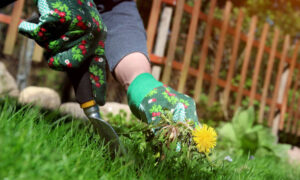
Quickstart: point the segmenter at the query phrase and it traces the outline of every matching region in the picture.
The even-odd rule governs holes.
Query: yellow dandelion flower
[[[217,134],[215,130],[211,127],[210,127],[205,124],[204,123],[203,127],[198,126],[194,129],[192,133],[194,142],[196,143],[196,146],[199,152],[208,153],[209,153],[211,149],[213,149],[216,145]]]

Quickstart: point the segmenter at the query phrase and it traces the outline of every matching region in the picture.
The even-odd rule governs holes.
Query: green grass
[[[265,158],[255,158],[250,161],[247,157],[230,155],[233,157],[233,162],[223,161],[226,152],[217,150],[215,153],[215,167],[211,167],[207,162],[199,161],[178,156],[170,153],[170,157],[163,161],[157,162],[155,156],[151,148],[142,144],[141,136],[140,132],[131,133],[130,137],[121,137],[128,152],[128,156],[124,157],[117,157],[112,159],[107,152],[107,148],[93,131],[90,125],[87,125],[78,120],[60,116],[57,112],[51,112],[43,111],[37,107],[23,106],[17,106],[15,102],[10,100],[6,100],[0,104],[0,179],[10,180],[23,179],[120,179],[300,179],[300,169],[271,157]],[[115,121],[123,121],[122,115],[111,118]],[[122,131],[126,131],[125,127]],[[116,129],[121,128],[121,125]]]

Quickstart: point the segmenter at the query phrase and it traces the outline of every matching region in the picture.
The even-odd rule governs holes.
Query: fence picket
[[[288,117],[287,123],[286,123],[287,125],[285,129],[285,132],[290,132],[291,128],[291,124],[293,116],[291,115],[293,115],[295,110],[294,111],[294,106],[296,99],[296,93],[298,89],[297,89],[299,85],[300,74],[299,69],[298,69],[295,82],[294,81],[294,85],[292,89],[292,96],[291,103],[289,103],[290,105],[290,107],[288,111],[289,116]]]
[[[185,0],[178,0],[176,6],[174,21],[172,27],[172,31],[167,54],[167,59],[165,63],[165,66],[163,74],[162,81],[164,84],[168,85],[171,76],[172,68],[172,62],[174,59],[176,47],[177,42],[180,29],[180,25],[182,17],[184,4]]]
[[[279,65],[277,75],[276,77],[275,88],[273,92],[272,102],[271,103],[270,110],[268,118],[268,125],[270,126],[272,125],[275,112],[276,105],[279,92],[280,79],[283,72],[285,60],[287,55],[287,53],[289,46],[290,42],[290,38],[289,35],[286,35],[284,41],[284,43]]]
[[[264,51],[263,52],[265,44],[269,29],[269,25],[266,23],[265,22],[263,29],[260,39],[260,45],[259,43],[258,53],[255,61],[254,72],[252,78],[252,82],[251,89],[250,93],[249,106],[252,106],[254,102],[254,98],[256,93],[257,85],[260,69],[261,64]]]
[[[10,24],[12,17],[4,14],[0,14],[0,23]]]
[[[288,92],[290,88],[292,80],[294,73],[294,71],[298,54],[300,43],[299,41],[298,41],[294,50],[293,57],[292,56],[292,61],[289,68],[289,74],[287,84],[285,88],[284,95],[284,97],[280,113],[280,124],[279,129],[282,130],[283,130],[284,126],[285,115],[287,106],[288,96]]]
[[[266,74],[265,76],[263,89],[262,96],[260,104],[259,114],[258,121],[260,123],[264,122],[263,121],[264,112],[266,103],[267,95],[271,79],[272,72],[275,58],[275,53],[276,53],[279,36],[280,32],[278,28],[275,28],[274,36],[272,42],[271,52],[268,60],[268,64]]]
[[[167,42],[168,34],[170,26],[173,9],[172,7],[165,6],[162,11],[156,38],[154,50],[153,54],[162,57],[164,56]],[[152,75],[153,75],[155,79],[159,80],[161,75],[161,71],[162,67],[157,65],[153,65],[152,68]]]
[[[240,83],[239,84],[237,98],[235,104],[235,111],[239,107],[242,99],[244,86],[247,74],[250,58],[252,47],[253,42],[255,34],[256,25],[257,21],[257,16],[253,16],[251,19],[250,28],[248,35],[248,42],[247,40],[245,55],[242,67]]]
[[[215,93],[217,84],[217,80],[219,77],[219,73],[222,59],[223,55],[225,41],[227,32],[228,24],[229,23],[231,10],[232,4],[230,1],[227,1],[223,14],[224,20],[222,26],[220,37],[220,39],[218,43],[217,52],[214,67],[212,78],[210,86],[209,95],[208,106],[211,106],[215,100]]]
[[[201,94],[202,88],[203,80],[205,69],[207,54],[208,50],[208,46],[211,39],[212,24],[213,22],[214,12],[216,4],[216,0],[212,0],[210,4],[210,8],[208,18],[208,20],[205,31],[203,44],[201,50],[201,54],[198,71],[196,83],[194,91],[194,99],[197,103],[199,100],[199,98]]]
[[[238,52],[238,48],[240,43],[240,38],[242,25],[244,17],[244,14],[242,10],[240,10],[239,13],[237,21],[235,30],[234,39],[233,48],[230,61],[229,68],[227,75],[225,88],[224,93],[224,106],[227,107],[228,101],[229,100],[231,83],[234,72],[234,69],[236,62]]]
[[[222,20],[216,19],[212,19],[213,21],[212,26],[217,28],[220,29],[221,29],[222,25]],[[199,19],[205,22],[208,22],[208,15],[207,15],[202,12],[200,12]],[[229,25],[228,30],[229,35],[233,35],[234,37],[235,32],[235,28]],[[184,8],[185,11],[189,13],[193,12],[192,11],[192,7],[186,4]],[[164,2],[168,4],[173,5],[176,0],[161,0]],[[245,42],[249,41],[246,39],[248,39],[246,34],[241,34],[241,40]],[[256,38],[253,42],[253,46],[258,48],[259,46],[259,40],[256,40]],[[269,54],[271,53],[271,51],[270,47],[265,46],[264,51]],[[275,55],[276,58],[281,58],[282,54],[280,52],[276,52]],[[286,62],[290,63],[291,61],[291,60],[288,56],[286,59]],[[298,62],[296,66],[298,68],[300,68],[300,64]]]
[[[181,75],[178,86],[178,91],[184,93],[184,89],[186,80],[187,79],[188,71],[190,64],[192,53],[194,48],[194,44],[198,22],[199,18],[198,18],[201,6],[201,4],[202,0],[196,0],[193,9],[191,23],[190,23],[187,41],[185,49],[183,64],[183,68],[181,74]]]
[[[147,41],[148,53],[152,53],[152,49],[153,47],[155,34],[159,18],[160,11],[161,7],[161,0],[153,0],[152,6],[150,14],[150,18],[148,22],[147,29]]]
[[[6,55],[12,55],[17,37],[18,33],[18,26],[21,19],[22,12],[25,0],[19,0],[15,2],[12,14],[12,18],[7,31],[4,47],[3,52]]]
[[[299,110],[300,106],[300,97],[298,97],[298,99],[296,109],[293,114],[293,119],[294,117],[293,121],[292,132],[292,134],[297,134],[298,124],[299,116],[300,112],[299,114],[300,110],[299,112],[300,108]],[[299,73],[300,75],[300,72]]]
[[[42,61],[44,49],[36,43],[35,42],[34,50],[32,58],[32,61],[36,62],[40,62]]]

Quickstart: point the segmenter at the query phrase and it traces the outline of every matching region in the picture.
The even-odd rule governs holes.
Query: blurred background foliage
[[[262,26],[264,22],[268,22],[271,26],[275,26],[279,28],[284,34],[290,34],[292,38],[299,38],[300,34],[300,21],[299,17],[300,9],[300,1],[298,0],[238,0],[231,0],[234,6],[235,13],[240,7],[244,10],[246,14],[246,18],[249,18],[254,15],[257,15],[259,19],[259,26]],[[152,0],[150,1],[137,0],[137,4],[146,26],[148,22],[148,18],[152,2]],[[209,8],[210,0],[202,0],[202,5],[201,9],[203,12],[207,12]],[[222,9],[225,6],[226,0],[218,0],[218,7]],[[195,0],[186,0],[187,4],[192,6]],[[215,15],[220,18],[222,17],[222,11]],[[185,25],[188,26],[188,22],[187,21]]]

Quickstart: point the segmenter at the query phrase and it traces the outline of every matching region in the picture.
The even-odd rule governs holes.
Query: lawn
[[[242,155],[229,154],[224,150],[219,149],[217,145],[212,157],[212,162],[202,161],[195,159],[188,159],[173,152],[166,156],[165,160],[158,161],[156,152],[148,145],[141,132],[132,130],[138,122],[134,121],[130,122],[126,122],[122,114],[115,116],[110,116],[110,119],[118,131],[124,134],[121,139],[128,152],[128,156],[111,158],[101,140],[93,131],[91,126],[82,122],[83,121],[60,115],[58,112],[53,112],[42,110],[37,107],[21,106],[12,100],[4,99],[0,104],[0,179],[10,180],[25,179],[126,179],[300,179],[300,168],[289,164],[285,161],[272,157],[249,158],[248,156]],[[229,155],[232,157],[232,162],[223,159]]]

